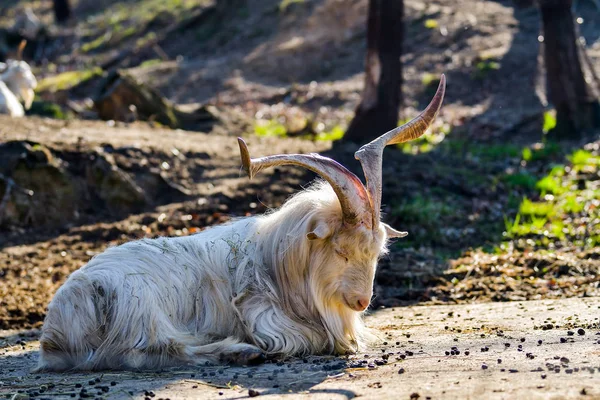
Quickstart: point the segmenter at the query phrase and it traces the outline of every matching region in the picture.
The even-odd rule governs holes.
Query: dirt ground
[[[381,338],[366,351],[349,357],[312,357],[250,367],[214,366],[188,367],[155,372],[129,372],[34,374],[27,372],[35,365],[38,349],[38,331],[0,331],[0,396],[15,399],[36,398],[67,399],[73,397],[111,399],[237,399],[253,397],[276,399],[349,399],[358,397],[368,399],[600,399],[600,351],[599,298],[575,299],[445,306],[415,306],[377,310],[367,317],[367,323]]]

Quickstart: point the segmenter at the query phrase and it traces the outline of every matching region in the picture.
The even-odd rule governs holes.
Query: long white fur
[[[34,99],[34,90],[37,86],[37,81],[31,70],[30,66],[24,61],[9,60],[1,74],[0,72],[0,114],[7,114],[13,117],[20,117],[24,116],[25,110],[30,108]],[[19,99],[22,99],[25,107],[20,103]]]
[[[13,117],[24,117],[24,109],[23,107],[13,92],[8,88],[4,82],[0,80],[0,114],[7,114]]]
[[[240,219],[188,237],[145,239],[110,248],[70,276],[51,301],[42,331],[39,370],[156,368],[210,360],[220,362],[245,362],[244,356],[262,353],[286,356],[313,354],[352,353],[359,347],[366,337],[361,314],[348,306],[348,299],[372,295],[373,281],[378,257],[386,251],[385,228],[375,232],[360,226],[347,227],[342,224],[340,203],[329,184],[319,182],[289,199],[281,208],[265,215]],[[311,231],[313,241],[306,238]]]

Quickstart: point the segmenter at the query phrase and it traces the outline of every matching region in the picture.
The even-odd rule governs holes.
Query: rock
[[[114,213],[120,214],[140,211],[148,203],[145,193],[132,179],[129,175],[117,167],[113,158],[110,154],[98,152],[91,156],[90,162],[86,167],[86,182],[90,190],[99,198],[100,198],[109,210]]]
[[[25,141],[12,141],[0,145],[0,157],[3,161],[0,167],[0,198],[3,205],[0,209],[0,224],[29,225],[54,225],[63,224],[65,220],[71,220],[76,216],[78,195],[76,183],[71,179],[59,160],[54,157],[49,149],[37,143]]]
[[[176,201],[192,194],[190,190],[169,180],[164,171],[160,171],[157,167],[149,170],[136,175],[136,180],[147,194],[153,198],[161,197],[163,201],[170,202]]]
[[[174,111],[174,107],[163,98],[154,90],[147,86],[135,80],[132,76],[128,75],[121,71],[114,71],[109,75],[101,86],[100,93],[94,101],[94,107],[98,113],[99,117],[106,120],[116,120],[130,122],[138,119],[145,120],[153,120],[170,127],[177,128],[179,124]]]
[[[123,71],[112,71],[101,85],[100,94],[94,99],[94,107],[99,117],[105,120],[115,120],[129,122],[138,120],[155,121],[168,127],[208,131],[218,119],[213,106],[202,106],[190,112],[185,112],[178,109],[152,88],[138,81],[132,76],[127,74]]]
[[[180,200],[190,195],[190,191],[172,181],[166,173],[158,168],[136,168],[130,172],[126,163],[118,165],[114,155],[104,150],[67,152],[53,151],[38,143],[26,141],[12,141],[0,144],[0,217],[0,227],[19,227],[35,225],[63,226],[77,220],[81,212],[86,213],[105,213],[115,217],[142,211],[149,205],[164,201],[170,202]]]

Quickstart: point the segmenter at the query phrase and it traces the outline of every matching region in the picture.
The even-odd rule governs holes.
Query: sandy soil
[[[0,396],[16,399],[35,398],[67,399],[75,396],[106,399],[152,398],[191,399],[238,399],[256,396],[272,399],[347,399],[358,397],[365,399],[577,399],[600,399],[599,373],[600,333],[598,314],[600,298],[579,299],[444,306],[419,306],[378,310],[367,318],[367,323],[382,338],[367,350],[350,357],[312,357],[305,359],[294,359],[254,367],[208,366],[181,368],[157,372],[53,373],[32,374],[27,371],[35,365],[38,350],[37,331],[0,331]]]

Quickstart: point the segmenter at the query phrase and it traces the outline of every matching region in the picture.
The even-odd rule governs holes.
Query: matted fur
[[[343,224],[339,200],[329,185],[319,182],[292,197],[279,209],[265,215],[240,219],[187,237],[145,239],[110,248],[70,276],[51,301],[42,331],[39,370],[153,368],[210,360],[224,362],[245,362],[261,352],[286,356],[313,354],[341,354],[355,352],[367,335],[359,312],[348,306],[358,296],[371,296],[378,257],[386,251],[385,229],[371,230],[361,226],[348,227]]]

